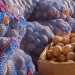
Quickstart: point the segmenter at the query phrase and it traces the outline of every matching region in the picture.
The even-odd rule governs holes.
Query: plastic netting
[[[4,0],[2,1],[5,3],[7,2],[7,4],[10,10],[12,10],[14,12],[23,16],[27,19],[29,18],[32,12],[33,12],[37,5],[39,0],[7,0],[4,2]]]
[[[23,36],[24,36],[26,28],[25,30],[25,28],[26,20],[19,15],[18,15],[14,13],[10,10],[9,11],[8,7],[6,7],[1,1],[0,4],[0,10],[1,8],[0,17],[0,28],[1,34],[0,32],[1,37],[11,37],[9,38],[14,37],[18,39],[22,40]]]
[[[0,58],[0,75],[18,75],[18,73],[24,75],[31,75],[29,74],[33,75],[34,71],[35,73],[35,68],[32,62],[32,60],[30,56],[26,54],[21,50],[19,48],[19,42],[18,44],[19,40],[18,42],[17,39],[13,37],[10,39],[11,38],[6,38],[0,37],[0,40],[6,39],[3,41],[4,43],[2,46],[4,45],[4,47],[6,42],[7,46],[6,45],[5,49],[2,50]],[[7,43],[8,41],[8,45]]]
[[[54,20],[41,21],[38,21],[39,23],[45,26],[48,26],[55,35],[64,36],[69,36],[71,32],[72,29],[68,23],[61,19],[56,19]]]
[[[22,49],[28,54],[35,57],[39,58],[41,52],[42,52],[46,45],[52,42],[52,37],[55,35],[53,33],[48,26],[44,26],[40,24],[37,22],[27,22],[26,27],[26,33],[22,40],[20,47]],[[37,60],[36,58],[36,63],[35,63],[37,66]],[[33,60],[35,60],[34,58]],[[32,58],[33,58],[33,57],[32,56]]]

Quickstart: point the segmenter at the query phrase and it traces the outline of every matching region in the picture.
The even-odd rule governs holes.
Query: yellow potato
[[[54,58],[50,59],[50,61],[56,62],[58,59],[59,58]]]
[[[48,59],[53,58],[54,57],[52,51],[53,50],[48,50],[46,53],[47,60]]]
[[[60,37],[57,35],[53,37],[52,40],[55,45],[56,45],[56,44],[61,42],[61,37]]]
[[[57,43],[59,44],[55,44],[61,46],[62,47],[65,45],[62,43]]]
[[[67,61],[67,57],[63,54],[62,53],[59,57],[59,60],[62,62],[66,62]]]
[[[75,43],[71,43],[71,44],[73,47],[73,52],[75,52]]]
[[[6,27],[9,23],[9,19],[8,15],[6,15],[3,17],[3,21]]]
[[[75,38],[74,36],[71,40],[71,43],[75,43]]]
[[[66,46],[62,47],[63,54],[67,55],[69,52],[73,52],[73,47],[72,46],[68,44],[69,45],[64,45]]]
[[[67,55],[67,60],[73,60],[74,62],[75,58],[75,53],[73,52],[69,52]]]
[[[63,37],[62,41],[60,41],[64,44],[66,44],[70,43],[70,39],[66,37]]]
[[[62,49],[60,45],[59,47],[58,45],[54,47],[52,51],[53,55],[57,57],[62,53]]]
[[[75,33],[71,33],[70,36],[71,40],[74,36],[75,38]]]

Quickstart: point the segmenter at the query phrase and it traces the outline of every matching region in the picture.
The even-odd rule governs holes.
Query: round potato
[[[41,45],[41,43],[40,39],[36,39],[34,42],[35,45],[37,46]]]
[[[59,44],[55,44],[61,46],[62,47],[65,45],[62,43],[57,43]]]
[[[75,43],[75,38],[74,36],[71,40],[71,43]]]
[[[71,44],[73,47],[73,52],[75,52],[75,43],[71,43]]]
[[[58,28],[54,28],[54,34],[57,35],[61,35],[62,34],[62,30],[61,30]]]
[[[70,39],[66,37],[63,37],[62,41],[61,41],[64,45],[69,43],[70,41]]]
[[[70,45],[64,45],[66,46],[62,47],[63,54],[67,55],[69,52],[73,52],[73,47]]]
[[[54,47],[50,47],[49,50],[53,50]]]
[[[54,57],[52,51],[53,50],[48,50],[46,53],[47,60],[48,59],[53,58]]]
[[[56,44],[61,42],[61,38],[57,35],[55,35],[52,39],[53,42],[56,46]]]
[[[66,62],[67,61],[67,57],[63,54],[62,53],[59,57],[59,60],[62,62]]]
[[[73,60],[74,62],[75,58],[75,53],[73,52],[69,52],[67,55],[67,60]]]
[[[54,58],[50,59],[50,61],[56,62],[58,59],[59,58]]]
[[[75,38],[75,33],[71,33],[70,36],[71,40],[74,36]]]
[[[6,15],[3,17],[3,21],[6,27],[9,23],[9,19],[8,15]]]
[[[54,47],[52,51],[53,55],[57,57],[62,53],[62,49],[60,45],[59,47],[58,45]]]

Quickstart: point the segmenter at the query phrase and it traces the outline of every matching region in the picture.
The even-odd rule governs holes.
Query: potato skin
[[[74,36],[71,40],[71,43],[75,43],[75,38]]]
[[[59,56],[62,52],[62,48],[59,46],[55,46],[52,51],[53,55],[57,57],[59,57]]]

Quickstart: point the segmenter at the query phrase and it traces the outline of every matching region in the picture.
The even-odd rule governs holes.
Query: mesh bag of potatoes
[[[70,36],[61,37],[57,35],[52,38],[52,43],[53,45],[49,47],[49,48],[46,53],[46,59],[50,61],[57,62],[75,62],[75,33],[71,33]]]
[[[34,75],[35,71],[35,67],[30,56],[26,54],[23,50],[19,49],[19,40],[18,40],[15,38],[7,38],[3,37],[5,38],[1,37],[0,38],[0,75]]]
[[[54,20],[41,21],[38,21],[39,23],[45,26],[48,26],[55,35],[63,36],[67,36],[70,35],[71,30],[72,30],[70,26],[67,22],[62,19],[56,19]]]
[[[34,11],[31,16],[28,20],[28,21],[41,20],[52,20],[60,18],[65,19],[68,15],[68,13],[70,13],[74,12],[74,9],[71,3],[69,2],[71,1],[64,1],[62,2],[50,1],[51,0],[42,2],[40,1],[38,5]]]
[[[33,12],[37,5],[39,0],[4,0],[6,1],[2,0],[4,4],[8,3],[7,4],[10,10],[12,10],[14,13],[19,14],[23,16],[27,19],[29,18],[32,12]]]
[[[45,26],[42,25],[37,22],[27,22],[26,26],[25,24],[26,28],[26,32],[23,38],[21,43],[20,48],[26,52],[28,54],[32,56],[34,62],[35,61],[37,66],[37,61],[36,60],[39,58],[40,54],[46,45],[50,42],[52,42],[52,38],[54,35],[52,31],[51,31],[49,27]]]

